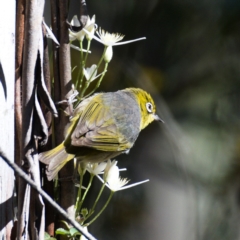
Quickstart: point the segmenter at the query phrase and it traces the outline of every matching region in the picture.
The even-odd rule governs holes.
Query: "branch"
[[[50,198],[48,194],[47,194],[37,185],[36,185],[34,181],[29,178],[27,174],[23,173],[25,172],[15,164],[8,159],[5,155],[3,151],[0,148],[0,155],[3,160],[22,178],[43,197],[48,201],[51,206],[55,209],[74,227],[86,237],[87,239],[92,240],[96,240],[90,233],[86,232],[82,226],[72,219],[68,217],[67,213],[55,202]]]

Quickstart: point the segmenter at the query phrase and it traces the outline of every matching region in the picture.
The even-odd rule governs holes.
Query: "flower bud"
[[[108,46],[105,52],[104,59],[105,62],[108,63],[111,61],[113,55],[113,51],[112,46]]]

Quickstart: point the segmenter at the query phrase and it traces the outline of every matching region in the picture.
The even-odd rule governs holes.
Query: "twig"
[[[5,156],[4,152],[0,149],[0,155],[3,160],[22,178],[43,197],[48,201],[50,205],[54,208],[65,218],[66,218],[69,223],[73,226],[87,238],[87,239],[92,240],[96,240],[90,233],[86,232],[82,226],[72,219],[68,217],[68,216],[64,210],[55,202],[50,198],[48,194],[47,194],[37,185],[36,185],[34,181],[28,177],[28,175],[24,173],[24,171],[19,168],[16,164],[12,162]]]
[[[17,138],[15,142],[15,143],[17,147],[17,152],[15,156],[16,161],[20,166],[21,139],[22,131],[21,133],[22,127],[22,115],[21,94],[21,82],[22,60],[23,54],[24,32],[24,22],[25,14],[24,16],[25,10],[25,0],[19,0],[17,4],[16,29],[16,48],[15,69],[15,82],[16,80],[15,87],[15,114],[16,134]]]
[[[68,99],[72,92],[71,60],[70,55],[70,48],[69,41],[67,20],[68,12],[68,1],[58,0],[59,14],[59,40],[60,44],[59,51],[59,60],[60,82],[61,100]],[[74,207],[75,201],[75,185],[68,181],[61,181],[60,184],[60,204],[67,212],[70,217],[75,218],[75,211]],[[59,121],[56,127],[55,133],[56,141],[56,145],[62,142],[65,136],[65,127],[69,123],[69,119],[64,112],[60,112],[59,117]],[[74,171],[74,165],[73,161],[69,161],[65,166],[59,173],[59,178],[64,178],[70,176]],[[63,110],[70,113],[70,108],[67,104]]]

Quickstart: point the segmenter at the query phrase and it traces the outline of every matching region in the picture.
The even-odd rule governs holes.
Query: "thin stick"
[[[90,233],[86,232],[84,228],[82,226],[72,219],[68,217],[67,213],[55,202],[51,199],[48,194],[47,194],[37,185],[36,185],[34,181],[28,177],[28,175],[24,173],[24,171],[15,164],[8,159],[5,155],[1,149],[0,150],[0,155],[1,157],[14,171],[23,179],[43,197],[48,201],[51,206],[55,209],[73,226],[87,238],[87,239],[92,240],[96,240]]]

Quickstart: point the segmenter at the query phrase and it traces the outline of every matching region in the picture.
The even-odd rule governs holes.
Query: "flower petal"
[[[114,46],[127,44],[130,43],[142,40],[145,40],[146,38],[147,37],[144,37],[140,38],[131,40],[118,43],[115,43]]]
[[[84,49],[80,49],[80,48],[72,44],[70,44],[70,47],[78,51],[81,51],[91,53],[91,51],[88,51]]]
[[[108,46],[105,52],[104,59],[105,62],[108,63],[111,61],[113,55],[113,51],[112,46]]]
[[[71,21],[71,25],[77,27],[81,26],[80,21],[78,19],[77,15],[74,15]]]
[[[145,183],[149,181],[149,179],[142,181],[132,184],[126,186],[121,188],[121,189],[118,190],[123,190],[139,185]]]
[[[117,165],[117,161],[116,160],[110,161],[112,160],[108,160],[107,163],[104,173],[103,177],[104,181],[108,181],[106,180],[107,178],[107,176],[109,172],[112,167]]]
[[[88,163],[86,168],[89,173],[96,175],[100,174],[106,167],[107,163],[106,162],[102,162],[100,163]]]
[[[122,42],[118,42],[118,43],[116,42],[121,40],[113,41],[114,40],[110,41],[105,41],[99,37],[98,37],[94,35],[93,34],[93,38],[97,41],[101,43],[106,46],[114,46],[126,44],[142,40],[144,40],[147,38],[145,37],[139,38],[127,41]],[[90,34],[90,32],[84,28],[83,30],[85,33]]]
[[[86,79],[86,80],[90,80],[94,79],[97,74],[97,70],[95,69],[97,69],[97,65],[93,64],[90,68],[87,68],[82,71],[84,71],[84,75]]]

